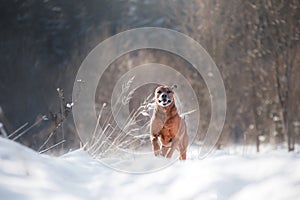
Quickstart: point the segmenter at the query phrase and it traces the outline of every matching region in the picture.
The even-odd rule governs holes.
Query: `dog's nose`
[[[162,96],[163,99],[166,99],[167,97],[166,93],[165,95],[164,93]]]

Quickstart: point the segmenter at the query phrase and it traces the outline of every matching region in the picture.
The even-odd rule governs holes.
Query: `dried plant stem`
[[[39,152],[41,154],[42,154],[52,149],[61,144],[65,143],[65,140],[63,140],[53,145],[46,149]]]
[[[99,128],[99,124],[102,114],[102,110],[101,110],[97,119],[97,123],[94,130],[92,137],[90,141],[86,143],[86,147],[88,151],[93,157],[98,159],[110,155],[110,153],[117,152],[126,148],[132,147],[132,145],[135,145],[134,148],[139,147],[145,143],[145,139],[149,136],[148,133],[149,123],[145,123],[142,127],[137,128],[137,124],[140,120],[137,118],[142,115],[146,116],[148,115],[153,103],[152,94],[149,94],[142,104],[135,110],[131,112],[125,121],[124,126],[120,128],[117,124],[111,122],[113,117],[117,117],[120,113],[122,108],[121,104],[128,104],[132,97],[133,91],[128,92],[132,82],[134,78],[131,78],[128,82],[122,85],[122,89],[121,93],[112,107],[111,112],[105,120],[103,124],[103,128]],[[140,135],[136,135],[136,133],[140,134],[142,132],[148,132]]]
[[[40,152],[42,148],[46,145],[54,134],[56,132],[52,131],[46,140],[41,146],[38,150]]]
[[[102,116],[102,111],[103,113],[104,108],[106,105],[107,104],[103,104],[99,114],[97,118],[97,123],[94,130],[92,137],[91,143],[93,143],[96,138],[96,136],[95,136],[99,125],[101,116]]]
[[[8,138],[10,138],[16,134],[18,132],[24,128],[30,123],[27,122],[21,126],[12,133],[9,135],[8,134]]]
[[[21,137],[34,127],[38,125],[38,124],[42,122],[40,121],[43,121],[43,118],[42,118],[37,121],[32,125],[26,129],[18,135],[12,139],[14,141],[20,138]]]

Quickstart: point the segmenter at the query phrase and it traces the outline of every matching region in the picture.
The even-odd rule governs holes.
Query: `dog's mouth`
[[[169,103],[170,105],[172,101],[170,100],[172,99],[159,99],[158,102],[160,105],[164,107],[169,105]]]
[[[169,102],[170,104],[171,100],[165,99],[161,99],[163,100],[158,100],[159,103],[163,102],[164,103]]]

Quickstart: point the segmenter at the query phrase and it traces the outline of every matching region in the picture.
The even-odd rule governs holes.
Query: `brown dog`
[[[175,103],[174,98],[174,93],[171,87],[163,86],[159,86],[155,91],[155,110],[152,117],[150,127],[150,137],[154,153],[156,157],[161,153],[162,156],[169,158],[171,157],[175,149],[179,150],[180,154],[179,160],[186,160],[186,152],[188,144],[188,138],[186,124],[184,119],[179,116]],[[158,140],[160,140],[161,146],[159,145]]]

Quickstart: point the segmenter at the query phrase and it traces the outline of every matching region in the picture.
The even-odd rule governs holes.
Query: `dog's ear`
[[[172,90],[177,88],[177,85],[175,84],[171,86],[171,88]]]

